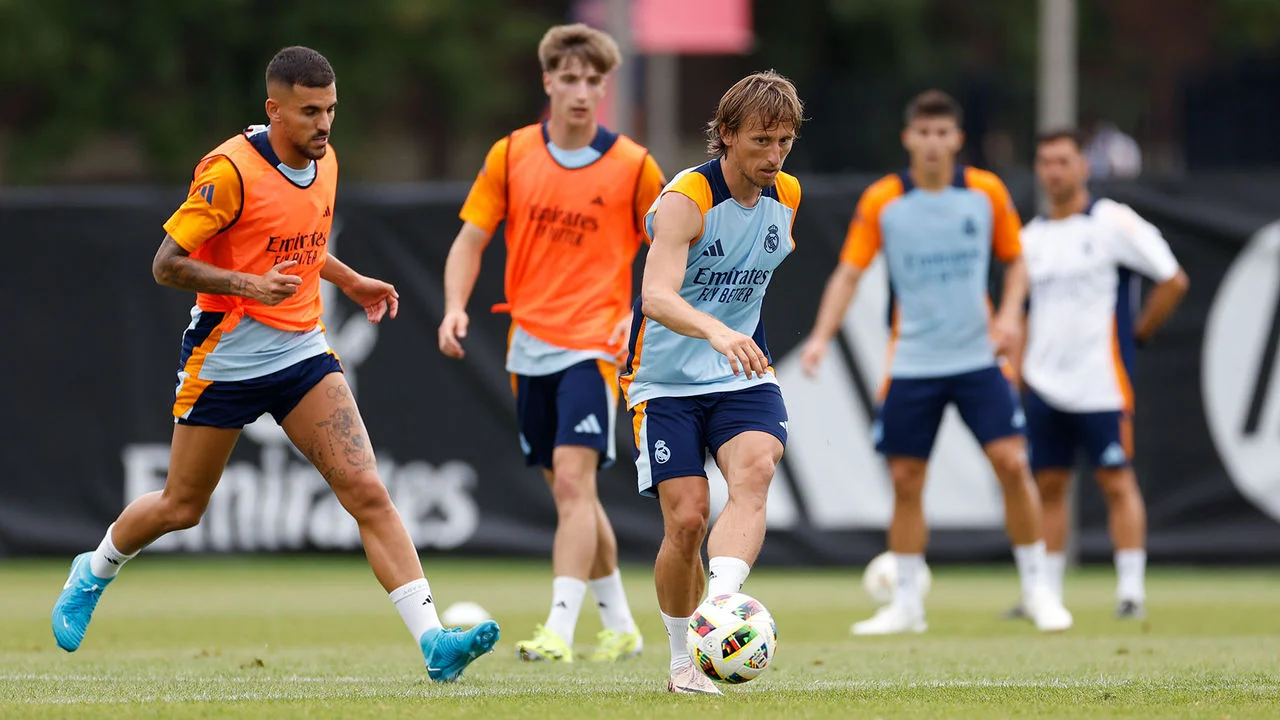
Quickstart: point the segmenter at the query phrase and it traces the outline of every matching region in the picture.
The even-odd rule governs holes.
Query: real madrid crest
[[[764,247],[767,253],[771,253],[775,252],[779,245],[779,238],[778,227],[775,225],[770,225],[767,233],[764,239]]]

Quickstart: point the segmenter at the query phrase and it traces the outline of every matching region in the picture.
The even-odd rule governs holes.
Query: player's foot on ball
[[[468,630],[436,628],[426,631],[420,639],[420,644],[430,679],[436,682],[452,682],[458,679],[466,668],[479,657],[491,651],[499,637],[499,627],[494,621],[485,621]]]
[[[1036,590],[1029,597],[1024,598],[1023,605],[1030,618],[1041,632],[1062,632],[1071,628],[1073,624],[1073,618],[1071,614],[1052,592],[1045,590]]]
[[[77,650],[83,640],[93,613],[104,589],[114,578],[102,579],[93,575],[90,569],[91,551],[75,557],[68,578],[52,610],[52,629],[58,646],[69,653]]]
[[[535,629],[534,637],[529,640],[520,641],[516,646],[516,650],[518,658],[525,661],[543,661],[572,663],[574,658],[572,648],[556,633],[539,624]]]
[[[607,629],[601,631],[597,636],[597,646],[590,659],[594,662],[613,662],[625,660],[640,655],[643,649],[643,639],[639,632],[621,633]]]
[[[695,665],[689,664],[671,672],[666,692],[681,694],[697,694],[720,695],[724,694],[715,685],[713,681],[704,674]]]
[[[916,613],[900,605],[891,603],[879,609],[872,618],[853,624],[849,632],[856,636],[864,636],[885,635],[905,633],[923,633],[928,628],[922,613]]]
[[[1126,599],[1118,602],[1115,612],[1116,619],[1129,620],[1145,619],[1146,615],[1144,603],[1141,601]]]
[[[1001,620],[1028,620],[1030,619],[1021,601],[1006,610],[1001,614]]]

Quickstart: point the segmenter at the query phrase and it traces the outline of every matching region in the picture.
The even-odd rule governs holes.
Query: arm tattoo
[[[153,271],[157,281],[164,285],[182,290],[214,294],[248,297],[250,286],[249,279],[242,274],[191,258],[188,253],[171,238],[166,237],[153,263]]]

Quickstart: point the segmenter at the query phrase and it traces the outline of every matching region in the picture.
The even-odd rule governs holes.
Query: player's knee
[[[708,532],[709,510],[709,503],[703,499],[680,504],[673,508],[666,519],[666,532],[668,539],[679,547],[699,549]]]
[[[396,512],[389,493],[375,473],[360,474],[337,493],[344,508],[358,521]]]
[[[1054,484],[1044,484],[1038,483],[1037,488],[1043,505],[1058,505],[1065,501],[1066,494],[1066,490],[1065,486]]]
[[[899,501],[920,501],[923,492],[926,474],[923,468],[913,465],[895,466],[891,468],[895,499]]]
[[[1013,443],[1003,443],[988,453],[994,472],[1002,483],[1020,483],[1025,481],[1029,473],[1029,465],[1025,449],[1021,444]]]
[[[741,494],[757,496],[762,500],[767,493],[769,485],[775,473],[776,463],[771,454],[762,453],[745,462],[738,471],[739,476],[732,479],[734,487]]]
[[[588,474],[575,469],[557,469],[554,474],[552,482],[552,493],[558,509],[562,512],[572,509],[594,506],[596,498],[594,486]]]
[[[201,519],[208,503],[207,499],[202,501],[198,499],[169,499],[165,506],[165,517],[166,525],[169,531],[181,530],[195,527]]]
[[[1122,502],[1130,496],[1140,496],[1136,481],[1132,474],[1124,469],[1100,472],[1098,482],[1105,502],[1110,505]]]

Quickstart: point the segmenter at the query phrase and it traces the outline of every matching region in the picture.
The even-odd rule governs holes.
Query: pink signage
[[[751,7],[749,0],[632,0],[632,37],[637,51],[646,54],[662,53],[691,55],[700,54],[742,54],[749,51],[753,41]]]

